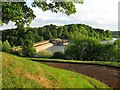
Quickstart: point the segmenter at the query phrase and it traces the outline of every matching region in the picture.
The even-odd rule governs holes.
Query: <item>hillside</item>
[[[67,88],[109,88],[106,85],[96,80],[86,76],[76,73],[60,69],[55,68],[42,64],[28,60],[29,59],[19,57],[5,53],[1,53],[0,54],[2,54],[2,76],[3,88],[48,88],[52,87]]]

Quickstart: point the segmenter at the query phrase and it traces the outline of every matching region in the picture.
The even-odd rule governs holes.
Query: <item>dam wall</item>
[[[53,46],[55,44],[53,44],[48,41],[43,41],[45,42],[40,42],[36,43],[33,45],[36,50],[36,52],[38,52],[46,49]]]

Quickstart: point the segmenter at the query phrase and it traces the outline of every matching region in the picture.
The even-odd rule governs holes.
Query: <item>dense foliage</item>
[[[43,51],[39,51],[36,56],[36,57],[41,58],[51,58],[52,54],[51,52],[46,50],[41,50]]]
[[[112,34],[114,38],[120,38],[120,31],[112,31]]]
[[[65,59],[65,56],[63,52],[61,52],[57,51],[56,53],[55,51],[52,57],[52,58],[57,59]]]
[[[32,9],[31,8],[27,6],[26,1],[24,0],[26,2],[2,2],[2,21],[0,21],[0,22],[8,24],[10,20],[11,21],[16,23],[15,24],[17,25],[17,27],[23,26],[24,28],[24,25],[30,25],[30,24],[35,17],[35,16]],[[43,1],[39,0],[40,1],[33,0],[35,1],[31,2],[32,7],[38,7],[42,9],[44,11],[51,10],[53,12],[61,12],[66,14],[69,15],[76,13],[76,8],[74,4],[75,1],[74,0],[70,2],[60,2],[56,1],[55,3],[55,0],[50,0],[53,2],[48,3],[42,0]],[[81,0],[77,2],[82,3],[83,3],[83,0]]]
[[[2,45],[2,51],[9,53],[10,53],[11,46],[10,45],[8,41],[7,40],[3,42]]]
[[[100,43],[100,41],[95,38],[92,37],[90,38],[91,37],[81,36],[82,37],[78,36],[76,37],[72,40],[71,44],[68,45],[65,51],[66,59],[70,59],[83,60],[87,60],[94,61],[92,60],[99,61],[120,61],[119,59],[120,59],[118,56],[119,54],[118,44],[120,45],[117,40],[115,43]]]
[[[87,25],[81,24],[71,24],[63,26],[61,26],[51,25],[53,24],[45,26],[44,27],[36,28],[23,28],[9,29],[1,31],[0,32],[2,32],[2,41],[8,40],[11,46],[15,46],[24,45],[25,41],[27,40],[32,42],[33,43],[41,41],[46,40],[57,38],[66,39],[71,39],[71,38],[76,36],[79,32],[80,33],[89,37],[93,37],[99,40],[110,39],[112,36],[111,32],[109,30],[97,29],[91,27]]]

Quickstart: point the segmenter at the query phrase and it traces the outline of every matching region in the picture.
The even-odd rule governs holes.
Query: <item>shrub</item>
[[[35,57],[36,53],[36,49],[32,46],[31,47],[29,46],[30,47],[23,46],[22,49],[23,49],[23,53],[25,57]]]
[[[0,41],[0,53],[2,50],[2,41]]]
[[[53,55],[52,54],[51,52],[46,50],[43,50],[38,52],[36,57],[45,58],[49,58]]]
[[[57,59],[64,59],[65,57],[64,53],[59,51],[56,52],[55,51],[52,57],[52,58]]]
[[[100,41],[94,38],[83,37],[81,38],[75,38],[71,44],[66,47],[65,53],[66,59],[70,59],[83,60],[87,60],[94,61],[92,60],[99,61],[119,61],[119,56],[118,58],[119,54],[118,46],[117,42],[118,43],[117,41],[115,45],[115,43],[109,43],[101,44]]]
[[[23,51],[21,47],[20,46],[16,46],[16,47],[11,48],[11,53],[18,56],[24,56],[23,53]]]
[[[3,42],[3,45],[2,50],[5,52],[10,53],[10,49],[11,47],[8,41],[7,40]]]

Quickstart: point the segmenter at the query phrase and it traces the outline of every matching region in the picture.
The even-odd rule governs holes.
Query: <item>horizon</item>
[[[98,27],[95,28],[87,24],[81,23],[76,23],[78,24],[70,23],[72,24],[60,25],[51,24],[38,27],[33,27],[27,26],[29,27],[23,27],[26,28],[41,28],[47,26],[54,25],[59,27],[62,26],[70,25],[74,24],[75,25],[79,24],[83,24],[93,28],[93,29],[97,29],[104,30],[105,31],[109,29],[97,28]],[[1,31],[12,29],[10,30],[14,29],[17,29],[17,27],[13,28],[3,29],[0,29],[0,31]],[[113,30],[116,31],[120,31],[118,30]]]

